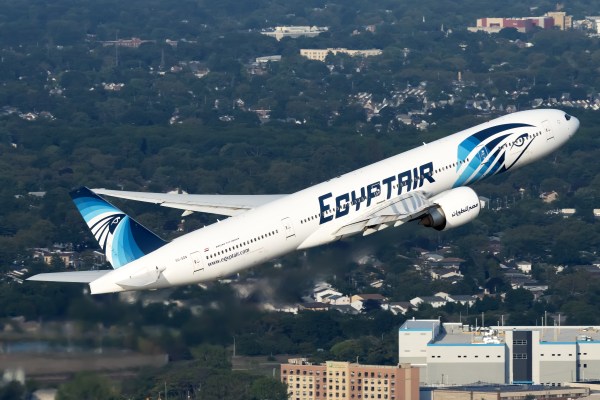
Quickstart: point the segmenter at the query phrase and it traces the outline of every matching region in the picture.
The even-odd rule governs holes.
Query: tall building
[[[365,365],[343,362],[328,361],[324,364],[315,365],[309,363],[304,359],[292,359],[281,365],[281,381],[288,385],[288,396],[290,400],[362,399],[419,400],[419,382],[418,369],[407,365],[390,366],[370,365]]]
[[[554,20],[554,26],[560,27],[560,30],[572,29],[572,16],[566,14],[566,12],[558,11],[553,12],[549,12],[544,15],[550,17]]]
[[[447,384],[463,385],[481,382],[500,384],[509,384],[520,383],[560,386],[564,383],[594,379],[600,379],[600,327],[566,326],[501,326],[486,328],[476,328],[458,323],[442,323],[438,320],[408,320],[399,329],[399,363],[408,363],[420,369],[421,382],[425,385]]]

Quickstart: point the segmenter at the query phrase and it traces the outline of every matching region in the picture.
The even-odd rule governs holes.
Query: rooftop
[[[542,343],[546,343],[583,342],[600,342],[600,326],[548,326],[544,327],[540,326],[522,326],[520,327],[507,326],[499,328],[502,330],[513,330],[520,331],[525,330],[540,331],[540,338]]]
[[[443,323],[440,332],[429,345],[449,345],[462,344],[466,345],[491,344],[501,344],[505,343],[505,339],[506,331],[535,331],[540,332],[540,344],[557,344],[581,342],[600,343],[600,326],[502,326],[481,328],[465,325],[458,323]],[[433,324],[440,322],[436,320],[409,320],[401,328],[401,330],[432,330]]]
[[[454,386],[450,388],[437,388],[437,390],[469,391],[480,392],[529,392],[542,391],[546,392],[551,391],[563,391],[570,388],[558,386],[554,387],[545,385],[491,385],[487,384],[480,386],[476,385],[464,386]]]
[[[442,323],[437,319],[435,320],[409,320],[405,321],[403,325],[401,326],[400,330],[431,330],[435,327],[440,325]]]

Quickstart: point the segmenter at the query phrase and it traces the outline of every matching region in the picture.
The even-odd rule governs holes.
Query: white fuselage
[[[468,185],[486,177],[527,164],[552,152],[566,142],[579,127],[579,121],[558,110],[532,110],[507,115],[468,129],[332,179],[185,235],[147,255],[107,274],[90,284],[92,294],[129,290],[116,283],[132,278],[150,270],[160,272],[160,279],[143,289],[159,288],[213,280],[262,263],[290,252],[329,243],[344,237],[337,231],[363,215],[367,215],[382,204],[412,191],[419,191],[429,198],[458,186]],[[469,147],[470,137],[495,134],[503,131],[502,138]]]

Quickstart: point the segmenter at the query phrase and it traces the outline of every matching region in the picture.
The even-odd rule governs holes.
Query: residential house
[[[42,260],[46,265],[51,265],[53,259],[56,257],[62,261],[66,267],[74,267],[76,263],[75,256],[76,253],[72,251],[52,250],[45,248],[36,248],[33,252],[33,258]]]
[[[549,192],[545,192],[539,195],[540,199],[545,203],[550,203],[555,201],[558,200],[559,195],[558,194],[556,191],[553,191]]]
[[[317,302],[314,302],[310,303],[305,303],[299,304],[299,310],[316,311],[328,311],[329,309],[329,305],[323,303]]]
[[[404,315],[413,308],[413,305],[409,302],[391,302],[389,303],[385,303],[381,305],[383,309],[391,312],[395,315],[399,314]]]
[[[429,304],[434,308],[438,308],[442,307],[447,304],[448,301],[441,297],[437,296],[419,296],[421,297],[416,297],[410,300],[410,304],[417,309],[421,304]]]
[[[515,263],[516,267],[522,272],[527,274],[531,274],[532,268],[532,263],[527,261],[519,261]]]
[[[340,296],[343,294],[339,292],[330,287],[331,288],[324,289],[313,293],[313,298],[318,302],[328,302],[324,300],[330,297],[334,295]]]
[[[334,294],[323,298],[322,302],[327,304],[334,305],[350,305],[351,301],[349,296],[346,296]]]
[[[467,305],[472,306],[476,302],[477,298],[476,296],[470,295],[451,295],[447,293],[443,292],[439,292],[434,295],[447,301],[448,302],[452,302],[459,303],[463,305]]]
[[[433,280],[446,279],[462,279],[464,276],[458,271],[450,269],[442,268],[433,268],[429,271],[430,275]]]
[[[381,304],[387,301],[385,297],[380,294],[359,294],[351,296],[350,301],[350,305],[357,310],[362,310],[365,302],[369,300],[376,301]]]
[[[435,266],[439,267],[448,268],[459,268],[461,264],[465,262],[465,260],[460,258],[452,257],[446,257],[438,261],[431,263],[436,265]]]
[[[455,303],[458,303],[462,305],[467,305],[470,307],[474,305],[478,298],[472,295],[449,295],[449,300],[450,300]]]
[[[549,286],[545,284],[541,284],[537,282],[531,281],[532,282],[527,282],[522,285],[522,288],[527,290],[533,293],[534,297],[534,300],[538,300],[542,295],[543,297],[544,292],[548,290]]]

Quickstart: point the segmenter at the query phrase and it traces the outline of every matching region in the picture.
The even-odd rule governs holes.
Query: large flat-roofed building
[[[578,387],[551,387],[540,385],[531,386],[529,385],[505,385],[495,386],[465,386],[457,387],[437,388],[431,391],[429,396],[425,398],[429,400],[521,400],[529,398],[535,398],[536,400],[549,399],[573,399],[589,395],[590,391],[588,388]]]
[[[341,399],[356,400],[360,399],[407,400],[419,400],[419,382],[418,369],[409,365],[388,366],[374,365],[364,365],[347,362],[328,361],[323,364],[316,365],[308,363],[306,359],[291,359],[288,363],[281,365],[281,381],[288,386],[288,399],[293,400],[314,400]]]
[[[399,362],[412,364],[420,369],[421,382],[425,385],[437,385],[442,384],[463,385],[478,382],[501,384],[510,384],[517,383],[559,386],[565,383],[600,378],[600,327],[566,326],[502,326],[487,328],[475,328],[457,323],[442,323],[437,320],[408,320],[399,329]]]
[[[300,52],[301,56],[303,56],[312,60],[324,61],[329,53],[335,55],[339,53],[342,54],[347,54],[351,56],[358,56],[367,57],[381,55],[383,50],[377,49],[359,50],[355,50],[343,48],[328,48],[326,49],[301,49]]]
[[[473,32],[478,31],[484,31],[490,33],[496,33],[505,28],[516,28],[519,32],[526,33],[532,31],[536,27],[547,29],[553,28],[556,20],[550,16],[544,16],[542,17],[514,18],[489,18],[491,17],[477,19],[477,23],[476,27],[469,27],[468,30]]]
[[[277,27],[267,30],[260,32],[261,34],[275,38],[279,41],[285,37],[293,38],[304,37],[315,37],[324,32],[328,31],[328,27],[306,26],[277,26]]]

